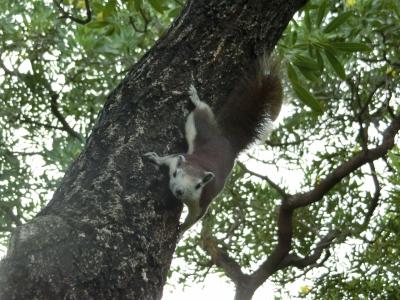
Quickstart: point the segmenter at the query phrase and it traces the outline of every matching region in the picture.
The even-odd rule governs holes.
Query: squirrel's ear
[[[205,172],[205,175],[202,180],[203,184],[205,185],[211,181],[215,176],[213,172]]]
[[[178,155],[178,159],[177,166],[180,166],[182,163],[183,162],[187,161],[186,160],[184,156],[182,155]]]

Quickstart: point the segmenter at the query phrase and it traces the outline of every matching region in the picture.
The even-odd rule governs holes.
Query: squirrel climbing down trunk
[[[185,133],[189,151],[185,154],[175,154],[162,157],[153,152],[145,153],[144,157],[157,165],[164,165],[169,167],[169,187],[174,196],[188,206],[188,214],[180,229],[180,236],[204,215],[213,199],[221,192],[234,165],[235,160],[239,153],[245,149],[256,140],[266,123],[275,120],[279,113],[282,103],[282,87],[277,64],[271,60],[257,61],[252,71],[248,71],[231,92],[226,102],[216,116],[208,104],[200,100],[197,91],[192,84],[189,89],[189,96],[196,108],[188,115],[185,127]]]

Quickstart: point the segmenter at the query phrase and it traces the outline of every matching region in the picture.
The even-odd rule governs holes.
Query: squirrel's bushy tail
[[[258,137],[266,123],[266,122],[275,120],[279,114],[282,103],[282,87],[279,72],[279,65],[275,59],[266,59],[258,62],[235,87],[230,94],[227,101],[218,113],[217,120],[219,126],[223,134],[227,137],[236,154],[243,150],[253,142]]]

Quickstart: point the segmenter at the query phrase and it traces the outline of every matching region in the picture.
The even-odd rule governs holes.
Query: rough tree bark
[[[241,74],[241,70],[263,52],[272,50],[292,16],[303,4],[303,0],[284,1],[280,0],[193,0],[188,3],[170,29],[132,69],[123,81],[109,96],[83,151],[67,172],[51,201],[31,222],[17,228],[13,234],[7,254],[0,267],[0,299],[160,299],[176,243],[179,217],[182,207],[169,193],[165,178],[153,168],[146,168],[141,159],[141,155],[149,150],[162,154],[185,150],[183,123],[190,107],[186,91],[193,79],[201,97],[211,103],[216,111],[222,105],[225,97]]]

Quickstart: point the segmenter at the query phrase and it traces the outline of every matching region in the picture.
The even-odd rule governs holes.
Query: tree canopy
[[[179,11],[181,5],[176,2],[142,1],[90,1],[90,17],[86,25],[75,22],[74,18],[85,20],[86,14],[85,1],[72,1],[58,2],[60,1],[32,1],[24,2],[4,1],[0,4],[1,46],[0,74],[1,92],[0,138],[1,144],[1,228],[2,242],[5,243],[11,229],[32,217],[49,199],[60,178],[72,161],[80,152],[84,141],[94,124],[98,113],[111,89],[123,78],[129,67],[137,61],[162,33]]]
[[[307,282],[297,296],[312,299],[365,299],[369,298],[394,299],[399,295],[400,267],[398,263],[400,220],[400,151],[396,134],[400,126],[399,89],[400,7],[398,1],[347,0],[341,1],[312,0],[298,13],[286,29],[275,51],[282,60],[282,76],[285,82],[287,103],[283,117],[263,146],[256,146],[241,156],[223,195],[215,202],[201,224],[176,248],[176,257],[183,258],[190,268],[173,267],[170,271],[177,272],[182,283],[201,281],[210,271],[223,274],[232,280],[255,270],[281,246],[289,247],[287,259],[266,277],[280,287],[299,279]],[[6,246],[11,230],[31,218],[46,204],[62,175],[81,150],[107,94],[120,82],[129,69],[154,43],[179,13],[183,3],[171,0],[49,1],[33,1],[18,2],[8,0],[0,2],[0,194],[0,241]],[[284,218],[288,210],[294,217]],[[291,221],[283,226],[278,221]]]

